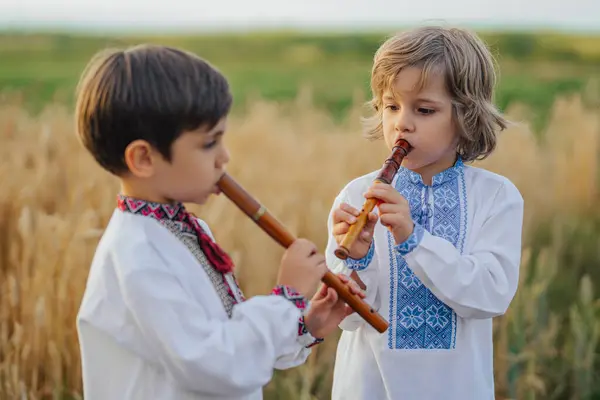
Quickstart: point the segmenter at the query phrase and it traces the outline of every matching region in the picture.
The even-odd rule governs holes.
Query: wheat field
[[[81,399],[81,377],[75,319],[95,245],[115,205],[118,182],[94,164],[78,143],[73,130],[72,111],[58,104],[48,105],[40,115],[28,115],[18,101],[5,101],[0,107],[0,276],[0,399]],[[496,154],[477,164],[507,176],[521,189],[526,206],[521,285],[507,315],[496,320],[495,353],[497,394],[499,399],[583,399],[599,393],[597,352],[600,332],[597,279],[592,278],[584,267],[598,261],[600,219],[594,207],[599,203],[598,151],[600,144],[600,109],[586,104],[580,96],[556,99],[547,131],[535,136],[528,128],[529,111],[514,104],[507,113],[517,123],[502,135]],[[309,92],[304,93],[292,104],[284,105],[255,99],[249,102],[244,114],[232,115],[226,140],[231,152],[230,174],[275,214],[295,235],[313,240],[323,250],[325,246],[327,213],[336,194],[349,179],[378,168],[388,154],[382,142],[368,142],[360,136],[358,104],[344,122],[336,122],[312,106]],[[216,237],[236,262],[240,283],[248,296],[267,293],[275,281],[278,262],[283,250],[221,195],[202,207],[190,207],[209,223]],[[336,335],[317,348],[307,364],[292,371],[278,372],[265,390],[266,399],[328,399]],[[584,237],[588,244],[569,254],[574,237]],[[561,271],[580,271],[571,282],[560,278]],[[561,297],[557,281],[563,282],[570,297]]]

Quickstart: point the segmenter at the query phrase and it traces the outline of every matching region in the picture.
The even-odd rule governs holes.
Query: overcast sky
[[[591,29],[600,31],[600,0],[403,0],[167,0],[0,0],[0,27],[13,27],[42,24],[55,27],[66,26],[79,27],[109,26],[122,28],[187,29],[230,29],[234,26],[241,27],[309,27],[336,26],[346,28],[386,28],[411,23],[421,23],[425,21],[460,23],[482,26],[489,25],[533,25],[546,27]]]

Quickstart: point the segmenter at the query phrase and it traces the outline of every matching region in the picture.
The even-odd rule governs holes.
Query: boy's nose
[[[401,113],[398,117],[395,122],[395,130],[399,132],[410,132],[414,131],[415,127],[414,126],[414,121],[408,113]]]
[[[224,146],[218,158],[217,159],[217,166],[220,167],[224,166],[225,165],[229,162],[230,158],[230,153]]]

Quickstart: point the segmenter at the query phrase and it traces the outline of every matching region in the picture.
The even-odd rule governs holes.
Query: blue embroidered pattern
[[[435,296],[410,269],[403,257],[417,247],[423,236],[425,230],[436,236],[446,239],[462,252],[465,238],[467,211],[463,164],[460,158],[454,166],[434,177],[431,186],[424,185],[419,175],[402,167],[399,171],[395,186],[404,197],[408,200],[415,225],[413,233],[405,242],[395,246],[392,235],[388,232],[388,243],[390,262],[390,328],[388,332],[388,345],[390,349],[454,349],[456,341],[457,319],[455,312]]]
[[[400,244],[395,249],[403,256],[411,252],[415,248],[417,247],[421,240],[424,234],[424,230],[423,226],[418,223],[416,223],[413,231],[406,241]]]
[[[361,271],[365,269],[370,263],[374,255],[374,241],[372,241],[369,249],[367,253],[363,258],[359,259],[354,259],[348,258],[344,261],[346,265],[349,269],[357,271]]]

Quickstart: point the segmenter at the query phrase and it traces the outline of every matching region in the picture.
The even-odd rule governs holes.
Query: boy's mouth
[[[215,182],[211,192],[212,193],[216,195],[217,195],[221,194],[221,190],[219,186],[219,182],[220,182],[224,174],[224,172],[220,177],[219,175],[219,179]]]

